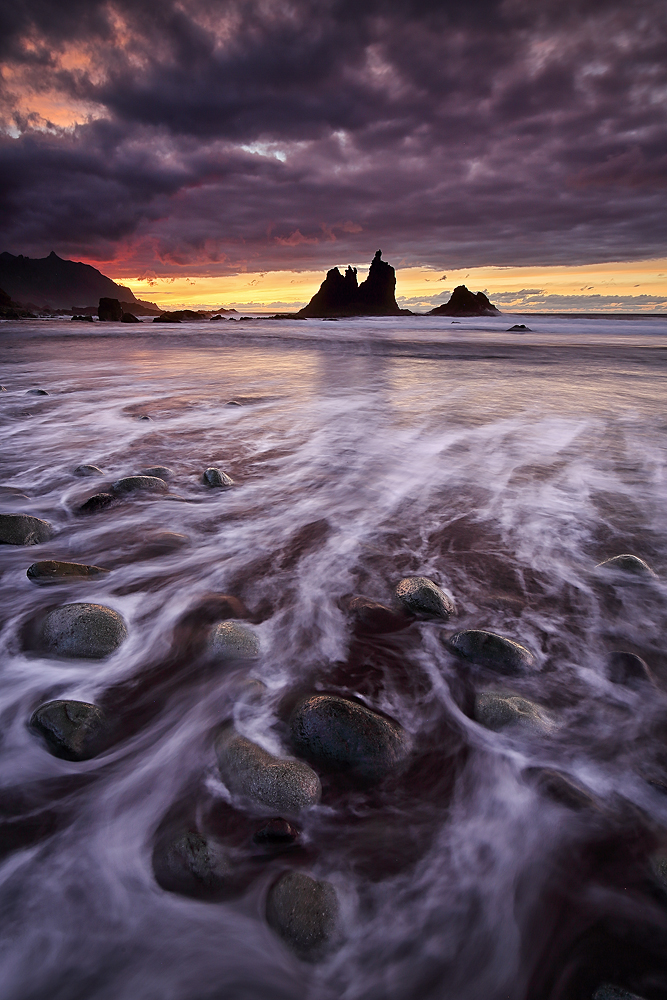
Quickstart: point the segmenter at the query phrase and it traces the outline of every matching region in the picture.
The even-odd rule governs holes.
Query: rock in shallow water
[[[339,906],[335,889],[329,882],[314,879],[301,872],[291,871],[285,873],[270,889],[267,899],[266,913],[268,925],[302,958],[315,961],[335,939],[339,921]]]
[[[95,513],[108,507],[114,503],[116,499],[113,494],[107,493],[100,493],[92,496],[78,508],[79,512],[84,513]]]
[[[283,846],[291,844],[299,837],[299,831],[297,827],[282,818],[275,818],[267,822],[258,829],[253,836],[253,842],[262,845],[270,845]]]
[[[621,651],[615,651],[610,654],[608,661],[608,677],[614,684],[622,684],[633,689],[639,688],[646,684],[655,684],[654,678],[648,666],[643,659],[634,653]]]
[[[54,532],[50,523],[34,516],[23,514],[0,514],[0,544],[21,545],[29,545],[38,544],[48,541]]]
[[[242,887],[238,880],[239,871],[221,846],[209,841],[195,830],[185,830],[169,840],[158,842],[153,853],[153,870],[157,882],[164,890],[198,898],[223,898],[236,894]]]
[[[27,569],[27,577],[34,582],[40,584],[63,582],[68,580],[93,578],[106,574],[109,570],[96,566],[63,561],[47,560],[34,563]]]
[[[365,782],[379,781],[398,767],[410,751],[410,740],[406,731],[397,723],[357,703],[335,695],[313,695],[303,700],[294,708],[289,721],[292,743],[295,751],[311,763],[329,771],[347,773],[352,777]]]
[[[156,476],[146,476],[142,475],[122,478],[113,483],[112,488],[113,493],[117,495],[125,495],[137,492],[166,493],[168,489],[167,485],[163,479]]]
[[[439,618],[446,620],[456,612],[454,601],[447,595],[432,581],[424,577],[409,577],[401,580],[395,588],[395,596],[405,611],[412,615]]]
[[[523,728],[542,735],[547,735],[555,730],[555,724],[541,707],[519,696],[507,693],[489,692],[480,692],[475,696],[474,718],[478,723],[493,731],[500,731],[509,727]]]
[[[153,467],[143,470],[140,474],[141,476],[154,477],[160,478],[164,480],[170,479],[173,475],[173,470],[167,467],[157,466],[159,467]]]
[[[208,647],[210,652],[214,658],[221,661],[235,659],[244,660],[258,658],[261,650],[259,640],[255,633],[249,628],[232,621],[225,621],[218,624],[211,630]]]
[[[101,659],[114,652],[127,637],[127,628],[121,615],[116,611],[103,605],[84,603],[73,603],[56,608],[47,615],[41,624],[39,635],[39,646],[43,652],[66,658]]]
[[[80,477],[103,476],[103,471],[96,466],[83,464],[76,467],[73,472],[74,475]]]
[[[226,726],[215,741],[215,750],[222,779],[233,794],[249,799],[258,806],[279,814],[296,815],[302,810],[316,804],[321,797],[321,786],[317,774],[304,762],[291,758],[278,758],[247,738],[240,735],[230,726]]]
[[[50,753],[57,757],[72,761],[84,761],[95,757],[106,747],[109,737],[109,724],[102,710],[93,704],[69,700],[55,700],[42,705],[33,713],[29,724],[30,728],[42,736]]]
[[[592,1000],[643,1000],[637,995],[617,986],[609,984],[604,984],[597,989],[593,995]]]
[[[631,575],[655,579],[657,575],[643,559],[632,554],[625,553],[610,558],[598,564],[597,569],[605,569],[618,570]]]
[[[227,489],[231,488],[234,484],[233,479],[224,472],[214,467],[210,467],[205,470],[202,477],[203,484],[212,487]]]
[[[494,633],[481,630],[466,630],[452,635],[447,644],[454,652],[475,664],[483,666],[505,675],[521,675],[535,666],[535,658],[528,649],[516,642]]]
[[[372,634],[387,634],[404,629],[412,624],[413,618],[409,617],[402,611],[398,612],[370,599],[359,596],[349,601],[348,608],[354,617],[357,631]]]

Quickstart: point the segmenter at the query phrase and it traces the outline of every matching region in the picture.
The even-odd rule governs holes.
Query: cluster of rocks
[[[124,499],[143,496],[160,495],[167,499],[185,502],[186,498],[170,491],[168,482],[173,476],[172,470],[166,467],[159,466],[147,469],[137,475],[122,478],[113,482],[107,491],[95,493],[78,507],[79,512],[85,514],[96,513]],[[228,489],[234,487],[234,480],[225,472],[215,467],[208,467],[201,476],[201,483],[211,488]],[[74,470],[74,474],[80,477],[104,476],[103,471],[94,465],[80,465]]]

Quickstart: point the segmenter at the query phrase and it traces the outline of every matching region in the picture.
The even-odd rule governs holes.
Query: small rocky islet
[[[219,775],[238,807],[257,820],[242,849],[230,847],[223,836],[190,826],[155,842],[152,866],[157,883],[165,890],[212,901],[229,899],[246,891],[268,859],[301,849],[300,824],[322,801],[323,782],[352,780],[355,788],[375,788],[409,770],[415,749],[413,737],[398,721],[368,706],[352,694],[313,691],[298,698],[287,717],[282,742],[288,754],[274,755],[226,722],[213,739],[213,752]],[[301,960],[318,961],[342,939],[341,910],[336,888],[329,880],[300,870],[297,865],[274,878],[266,895],[265,914],[267,923]],[[458,612],[452,595],[426,576],[399,579],[388,602],[357,596],[344,605],[354,631],[372,637],[404,632],[414,626],[443,629]],[[114,655],[128,638],[128,626],[118,611],[105,605],[77,602],[52,607],[39,622],[36,645],[41,655],[74,660],[101,660]],[[72,763],[87,762],[111,749],[118,738],[119,726],[102,705],[58,698],[35,707],[27,725],[48,753]],[[541,664],[534,652],[513,638],[482,629],[465,629],[451,634],[451,625],[442,642],[459,668],[520,679],[535,673]],[[550,739],[560,726],[554,713],[513,690],[481,688],[475,694],[469,720],[492,733]],[[259,636],[252,624],[232,617],[211,624],[205,646],[207,659],[223,668],[259,662],[263,652]],[[31,564],[25,572],[34,585],[77,584],[106,578],[107,567],[45,558]],[[8,546],[39,545],[53,539],[53,527],[44,520],[20,513],[0,516],[0,540]],[[158,465],[112,483],[110,503],[141,494],[164,496],[173,471]],[[572,809],[595,808],[594,799],[564,775],[546,770],[530,780],[550,799]],[[646,663],[634,653],[618,651],[608,657],[609,682],[631,688],[655,682]],[[597,571],[652,581],[657,576],[641,558],[625,554],[601,562]],[[203,486],[229,488],[234,481],[212,466],[201,475]],[[105,475],[97,466],[83,466],[73,472],[81,478]],[[188,542],[187,536],[166,532],[174,537],[163,551],[171,551]],[[624,996],[620,987],[603,986],[597,996]],[[253,859],[253,847],[268,854],[262,862]],[[232,597],[226,610],[239,613]]]

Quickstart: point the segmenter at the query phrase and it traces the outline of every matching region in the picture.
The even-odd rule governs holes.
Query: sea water
[[[663,647],[667,618],[667,320],[504,317],[454,322],[443,317],[301,322],[268,320],[131,327],[24,321],[0,323],[1,384],[0,512],[35,514],[55,527],[48,544],[0,548],[0,915],[0,996],[9,1000],[334,1000],[529,1000],[589,997],[602,982],[617,982],[652,998],[667,995],[667,895],[654,866],[667,845],[667,669]],[[243,893],[220,903],[165,892],[155,881],[151,860],[156,833],[174,803],[186,802],[191,825],[236,807],[216,768],[211,735],[227,719],[273,752],[290,753],[281,707],[294,691],[346,694],[395,719],[410,733],[414,752],[408,773],[375,789],[324,792],[322,803],[301,818],[298,848],[250,858],[254,874]],[[281,872],[292,866],[335,884],[341,907],[342,940],[320,963],[302,963],[265,922],[265,893]],[[207,670],[174,652],[180,623],[214,594],[232,595],[245,603],[264,652],[251,666]],[[82,601],[108,605],[127,621],[129,638],[105,661],[58,660],[36,652],[25,640],[27,626],[56,605]],[[77,763],[52,757],[27,724],[35,708],[54,697],[109,704],[128,722],[117,741],[97,758]],[[453,596],[458,612],[451,621],[419,621],[391,635],[359,635],[345,607],[353,594],[391,605],[394,586],[405,576],[427,576]],[[511,679],[453,657],[446,640],[460,629],[487,629],[526,645],[535,655],[535,670]],[[541,705],[555,724],[548,733],[486,729],[472,719],[471,700],[479,690],[508,691]],[[170,468],[169,496],[137,496],[86,517],[79,506],[118,479],[156,465]],[[30,563],[47,558],[109,568],[106,576],[38,588],[25,574]],[[632,686],[611,682],[608,657],[618,650],[641,655],[654,679]],[[597,568],[603,560],[628,551],[646,560],[657,576],[637,578]],[[232,490],[209,489],[200,477],[212,465],[232,476]],[[243,673],[265,685],[254,702],[238,697]],[[186,536],[178,549],[152,544],[165,530]],[[81,463],[99,466],[103,476],[83,479],[72,474]],[[529,333],[506,332],[514,322],[527,323]]]

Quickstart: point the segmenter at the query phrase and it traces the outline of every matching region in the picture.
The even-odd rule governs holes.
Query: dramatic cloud
[[[24,0],[19,4],[3,0],[0,29],[4,134],[0,141],[0,208],[2,249],[41,256],[53,249],[64,255],[121,261],[138,272],[191,268],[193,273],[319,267],[365,258],[379,245],[394,262],[438,267],[629,260],[665,256],[664,213],[667,200],[667,8],[663,0],[479,0],[428,2],[417,0],[199,0]]]

